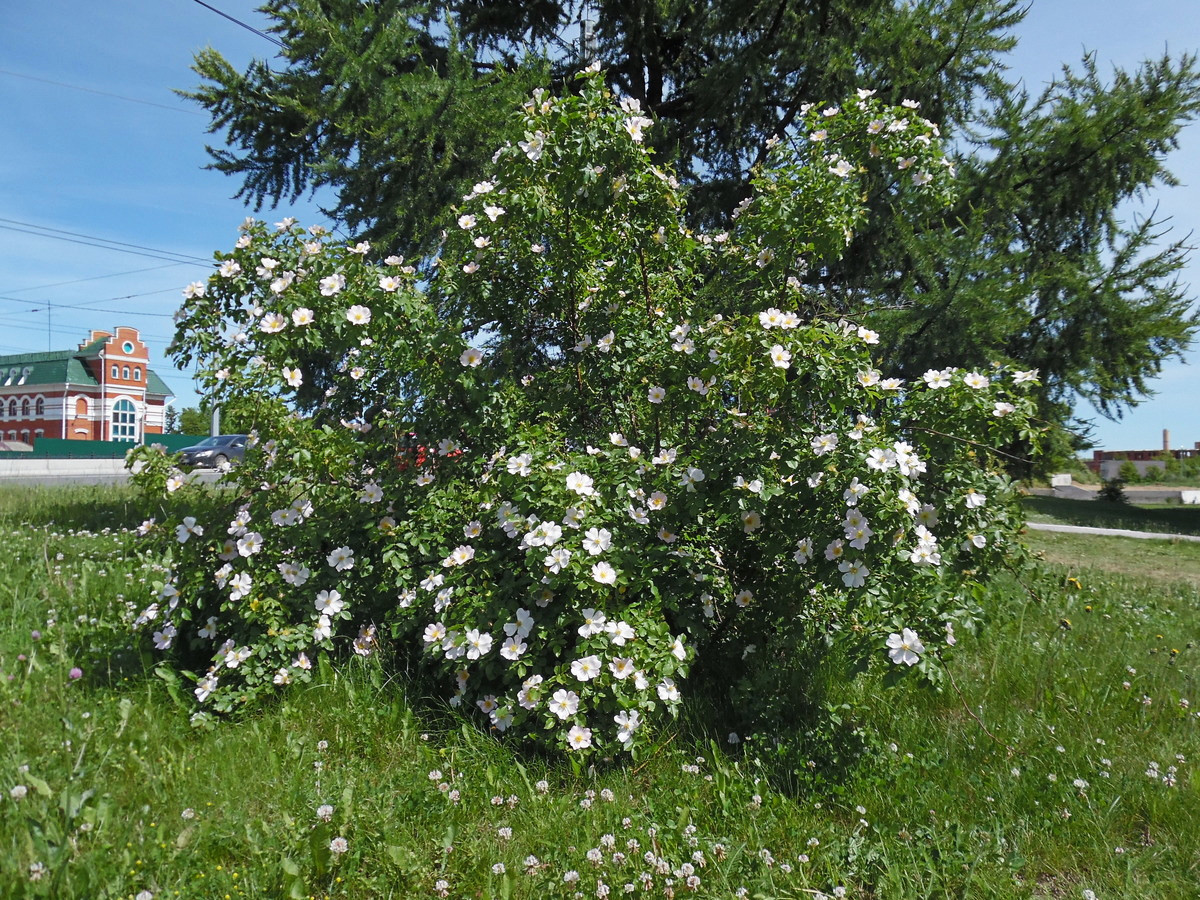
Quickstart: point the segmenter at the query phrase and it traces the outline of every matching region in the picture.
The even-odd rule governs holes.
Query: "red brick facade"
[[[150,354],[137,329],[121,325],[112,332],[95,330],[76,350],[0,357],[0,437],[31,443],[38,437],[90,440],[140,441],[145,435],[163,433],[169,388],[149,368]]]

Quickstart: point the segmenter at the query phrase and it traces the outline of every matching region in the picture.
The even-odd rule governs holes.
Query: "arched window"
[[[17,402],[15,398],[11,398],[8,405],[8,416],[14,419],[17,415]],[[13,439],[15,439],[15,431],[13,434]]]
[[[122,378],[126,380],[130,380],[130,369],[128,366],[124,366],[122,370]]]
[[[119,377],[119,368],[115,363],[111,368],[111,377],[115,379]]]
[[[133,376],[135,381],[141,381],[142,377],[141,369],[138,367],[133,368]]]
[[[29,443],[30,433],[28,429],[26,429],[21,431],[21,441],[25,443]]]
[[[136,411],[133,403],[126,399],[117,400],[113,407],[111,440],[115,441],[136,442]]]
[[[40,417],[45,415],[45,398],[38,396],[35,401],[35,415]]]
[[[23,398],[21,405],[21,415],[24,417],[28,417],[30,414],[30,403],[29,398]]]
[[[88,402],[86,398],[80,397],[76,399],[75,406],[75,415],[79,418],[85,418],[88,414]]]
[[[43,429],[37,429],[34,433],[35,440],[43,438],[45,433]]]

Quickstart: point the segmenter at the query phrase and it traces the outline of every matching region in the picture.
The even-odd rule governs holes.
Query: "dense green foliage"
[[[949,364],[977,366],[1002,358],[1040,369],[1039,412],[1047,423],[1066,424],[1080,399],[1113,416],[1145,397],[1162,365],[1185,351],[1197,329],[1189,288],[1177,280],[1188,250],[1151,216],[1131,217],[1131,203],[1174,181],[1165,162],[1200,100],[1200,75],[1191,56],[1149,61],[1131,71],[1100,72],[1090,56],[1033,96],[1003,70],[1023,8],[1016,0],[665,2],[527,3],[271,0],[265,6],[283,43],[282,64],[257,62],[240,74],[211,49],[197,56],[196,69],[206,82],[190,94],[207,110],[229,146],[212,148],[217,168],[242,180],[242,196],[260,207],[322,186],[334,194],[333,217],[386,251],[417,257],[436,246],[447,209],[480,178],[495,146],[495,113],[546,79],[564,89],[582,54],[600,60],[609,86],[635,100],[656,123],[649,138],[689,192],[689,224],[720,229],[743,197],[773,138],[804,137],[806,104],[827,104],[865,86],[893,105],[911,98],[953,143],[961,190],[954,206],[912,215],[885,186],[867,186],[867,210],[846,251],[801,276],[818,289],[827,312],[861,319],[883,335],[877,352],[908,377]],[[594,19],[594,45],[564,45],[567,22],[583,15]],[[1070,436],[1054,432],[1051,456],[1068,457]]]
[[[822,297],[799,277],[838,255],[863,218],[866,188],[887,186],[900,210],[947,202],[953,185],[932,124],[859,91],[842,103],[804,111],[807,141],[777,143],[729,231],[690,231],[676,177],[655,163],[643,140],[652,124],[634,100],[613,98],[593,66],[562,99],[539,90],[515,113],[489,173],[467,194],[425,279],[411,262],[286,221],[274,230],[253,221],[208,279],[191,286],[174,345],[182,363],[197,362],[213,402],[256,410],[259,445],[226,479],[232,490],[150,528],[172,569],[138,619],[190,675],[203,710],[231,711],[291,680],[307,680],[321,654],[370,653],[389,638],[440,674],[450,701],[479,708],[499,732],[511,729],[568,750],[637,750],[675,713],[692,670],[720,682],[749,731],[776,730],[797,702],[814,702],[806,675],[832,649],[850,674],[880,664],[938,681],[954,627],[974,629],[984,580],[1012,559],[1018,519],[996,447],[1025,438],[1037,373],[1001,366],[937,369],[907,383],[873,367],[869,352],[879,335],[851,321],[821,318]],[[151,491],[191,491],[160,451],[135,451]],[[297,399],[315,413],[295,415]]]

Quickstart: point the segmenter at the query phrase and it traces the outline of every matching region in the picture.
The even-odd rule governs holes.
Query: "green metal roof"
[[[84,358],[96,352],[109,339],[105,338],[78,350],[56,351],[9,355],[0,355],[0,388],[4,387],[11,369],[16,368],[23,370],[28,367],[30,371],[21,387],[56,384],[99,386],[99,382],[85,364]],[[171,389],[153,370],[147,370],[146,389],[148,393],[173,396]],[[19,374],[8,387],[18,387]]]

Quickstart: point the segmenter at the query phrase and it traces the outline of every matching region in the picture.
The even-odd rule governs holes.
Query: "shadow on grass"
[[[1074,500],[1043,497],[1027,497],[1022,500],[1026,510],[1033,515],[1047,518],[1058,523],[1075,525],[1182,534],[1200,534],[1200,506],[1156,507],[1151,508],[1093,500]]]

